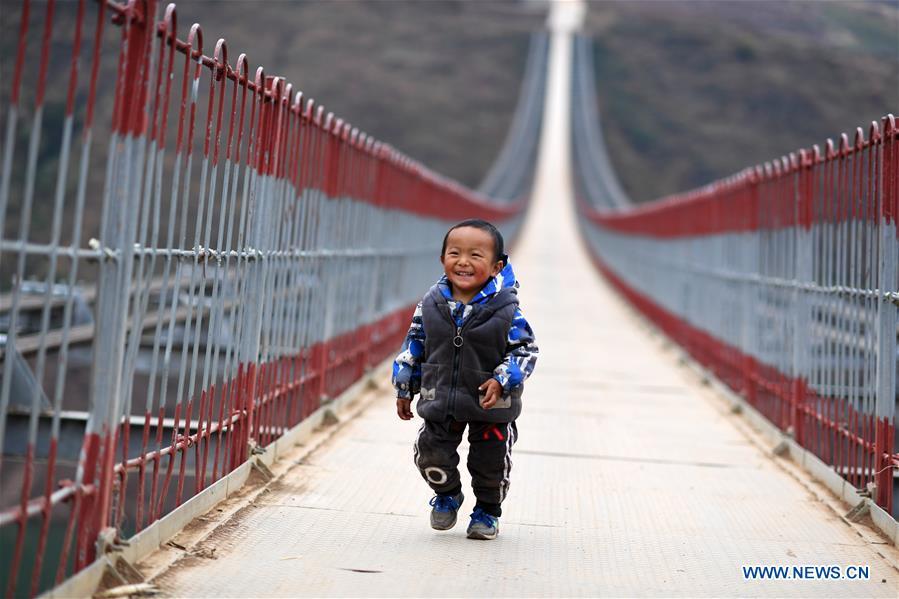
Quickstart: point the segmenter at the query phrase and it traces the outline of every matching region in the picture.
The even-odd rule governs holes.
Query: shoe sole
[[[444,527],[437,525],[432,521],[431,520],[431,525],[432,529],[440,531],[444,531],[449,530],[453,528],[457,522],[457,519],[454,519],[450,524]]]
[[[477,531],[469,531],[467,534],[467,538],[471,539],[480,540],[492,540],[496,538],[498,534],[498,531],[496,531],[492,534],[487,534]]]

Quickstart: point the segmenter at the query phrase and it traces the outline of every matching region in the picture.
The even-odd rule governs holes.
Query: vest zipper
[[[453,363],[453,367],[451,379],[450,400],[450,410],[455,407],[456,394],[461,356],[461,349],[464,341],[461,335],[462,331],[462,326],[456,325],[456,335],[453,340],[454,350]]]

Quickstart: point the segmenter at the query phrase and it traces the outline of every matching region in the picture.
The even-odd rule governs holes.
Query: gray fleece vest
[[[478,387],[493,376],[493,370],[504,360],[507,344],[507,337],[518,303],[516,288],[503,288],[487,303],[473,304],[471,312],[461,328],[456,326],[446,299],[435,284],[424,299],[422,305],[422,315],[425,343],[422,365],[421,394],[416,410],[423,419],[440,421],[450,417],[458,421],[503,423],[514,421],[521,412],[521,385],[506,394],[489,411],[480,407]]]

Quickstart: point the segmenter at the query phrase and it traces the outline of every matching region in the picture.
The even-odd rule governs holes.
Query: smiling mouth
[[[456,271],[453,273],[457,276],[462,277],[469,277],[473,276],[474,272],[464,272]]]

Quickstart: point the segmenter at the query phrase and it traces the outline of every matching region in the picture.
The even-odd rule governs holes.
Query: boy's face
[[[474,227],[461,227],[451,231],[448,236],[445,252],[441,258],[445,273],[454,290],[466,295],[477,293],[486,283],[490,278],[498,274],[503,266],[503,262],[494,260],[495,251],[493,237],[487,232]]]

